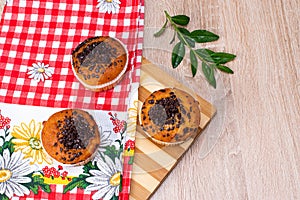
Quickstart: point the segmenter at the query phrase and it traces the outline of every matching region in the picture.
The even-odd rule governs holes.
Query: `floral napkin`
[[[12,0],[7,2],[0,24],[0,142],[2,146],[0,150],[0,199],[122,199],[128,199],[130,190],[130,180],[133,160],[137,109],[137,90],[139,84],[143,34],[144,4],[143,0],[124,1],[114,0],[78,0],[70,1],[66,0],[38,1]],[[68,108],[86,109],[94,118],[101,130],[101,144],[94,160],[83,166],[78,167],[61,165],[47,156],[41,144],[40,135],[42,124],[53,113]],[[84,88],[76,79],[71,68],[71,52],[79,43],[90,37],[106,35],[120,39],[125,45],[129,54],[129,65],[125,76],[115,88],[104,92],[93,92]]]

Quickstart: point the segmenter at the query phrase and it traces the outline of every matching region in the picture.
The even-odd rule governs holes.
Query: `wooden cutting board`
[[[164,180],[180,160],[184,154],[193,143],[215,114],[216,110],[211,104],[199,96],[197,95],[193,97],[198,100],[201,108],[201,121],[198,134],[184,143],[174,146],[163,146],[152,142],[144,133],[140,125],[137,125],[135,153],[134,160],[131,183],[130,200],[142,200],[149,199],[150,197]],[[139,101],[140,105],[152,92],[165,87],[175,87],[184,90],[191,94],[193,94],[192,90],[178,82],[177,80],[144,58],[142,62],[141,73],[141,77],[139,91]]]

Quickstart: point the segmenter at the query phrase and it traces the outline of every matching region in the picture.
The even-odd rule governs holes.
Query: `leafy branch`
[[[91,161],[84,165],[83,170],[84,173],[79,175],[79,177],[77,177],[73,178],[71,182],[68,183],[65,187],[63,191],[64,194],[72,190],[77,187],[78,188],[85,189],[89,184],[86,180],[87,176],[88,177],[92,175],[88,172],[91,170],[99,170],[96,164],[95,166],[92,161]]]
[[[28,176],[31,177],[32,181],[29,183],[25,183],[24,186],[25,186],[35,194],[38,194],[39,187],[44,191],[48,193],[52,192],[51,191],[50,185],[45,183],[44,184],[44,179],[38,175],[34,175],[34,173],[32,173]]]
[[[89,176],[85,174],[80,174],[79,177],[77,177],[73,178],[71,182],[66,185],[63,191],[64,194],[67,193],[67,192],[72,190],[77,187],[78,188],[85,189],[89,184],[85,179]]]
[[[203,43],[212,42],[218,40],[219,36],[209,31],[200,29],[195,30],[191,32],[185,28],[190,21],[189,17],[185,15],[179,15],[171,16],[164,10],[166,18],[165,22],[161,29],[153,36],[157,37],[161,36],[165,31],[169,22],[171,26],[174,30],[174,34],[172,39],[170,42],[171,45],[176,39],[176,35],[179,40],[173,48],[172,53],[172,67],[175,68],[181,63],[186,53],[186,47],[189,51],[190,59],[190,65],[193,77],[195,76],[198,70],[198,60],[200,60],[203,73],[210,85],[216,88],[215,70],[219,70],[226,73],[233,74],[234,72],[228,67],[223,65],[233,60],[236,56],[232,54],[228,53],[220,52],[215,52],[211,50],[203,48],[195,49],[196,43]]]

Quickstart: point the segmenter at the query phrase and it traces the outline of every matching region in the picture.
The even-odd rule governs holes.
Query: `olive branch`
[[[184,27],[189,24],[190,20],[189,16],[184,15],[180,15],[170,16],[167,11],[164,11],[166,18],[165,23],[159,31],[154,34],[155,38],[161,36],[165,31],[169,22],[174,31],[174,35],[170,42],[171,45],[176,39],[176,35],[179,40],[173,48],[172,53],[172,67],[175,68],[181,63],[186,53],[186,47],[189,51],[190,57],[190,61],[191,71],[194,78],[198,70],[198,60],[201,61],[202,71],[207,80],[215,89],[216,87],[215,71],[218,70],[230,74],[235,73],[230,68],[224,65],[225,64],[235,59],[236,55],[228,53],[222,52],[215,52],[211,50],[204,48],[194,49],[196,43],[203,43],[212,42],[218,40],[219,36],[209,31],[200,29],[195,30],[191,32]]]

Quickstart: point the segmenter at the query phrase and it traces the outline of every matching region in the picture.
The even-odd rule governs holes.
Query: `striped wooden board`
[[[201,121],[198,134],[184,143],[174,146],[163,146],[152,142],[145,134],[139,124],[137,127],[135,153],[131,183],[130,200],[142,200],[149,199],[150,197],[173,169],[187,150],[216,113],[216,109],[208,102],[196,94],[195,98],[199,101],[201,109]],[[170,86],[178,88],[193,94],[193,93],[189,88],[184,86],[158,67],[147,60],[143,59],[141,71],[141,77],[139,91],[139,103],[141,104],[153,91]]]

